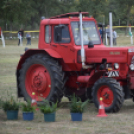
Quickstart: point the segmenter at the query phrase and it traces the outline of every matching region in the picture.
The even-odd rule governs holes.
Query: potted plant
[[[80,98],[79,98],[74,95],[72,96],[71,97],[70,110],[71,116],[71,120],[74,121],[82,121],[82,114],[84,110],[84,109],[87,104],[89,100],[87,100],[84,102],[82,102]]]
[[[14,120],[18,119],[19,103],[15,101],[13,97],[11,97],[10,100],[2,101],[2,109],[6,112],[7,116],[7,119],[10,120]]]
[[[44,102],[44,104],[39,107],[40,111],[44,114],[44,121],[47,122],[54,122],[55,120],[55,116],[57,107],[57,103],[50,102],[47,100],[43,100]]]
[[[32,106],[30,101],[27,101],[27,103],[21,103],[22,113],[23,111],[22,115],[23,113],[23,120],[28,121],[30,121],[34,119],[34,113],[36,108]]]

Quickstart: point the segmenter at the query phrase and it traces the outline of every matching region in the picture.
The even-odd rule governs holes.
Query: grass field
[[[131,99],[129,100],[125,100],[125,101],[122,108],[121,109],[118,113],[108,114],[108,117],[103,118],[99,118],[95,116],[99,113],[98,112],[93,103],[89,103],[88,107],[83,115],[83,121],[81,122],[72,122],[71,119],[68,104],[69,103],[67,99],[63,97],[62,101],[60,105],[63,107],[59,109],[56,114],[56,122],[50,123],[45,123],[43,118],[43,114],[38,111],[35,114],[35,118],[33,121],[27,122],[22,120],[22,113],[23,112],[19,111],[19,119],[16,121],[8,121],[6,120],[6,116],[2,109],[0,109],[0,134],[54,134],[134,134],[134,105]],[[16,68],[17,65],[21,54],[24,52],[24,48],[26,47],[26,40],[24,40],[23,45],[24,46],[17,46],[18,40],[6,40],[6,46],[4,49],[0,41],[0,96],[4,98],[8,97],[7,92],[12,95],[17,99],[17,95],[16,78],[15,74]],[[117,41],[119,47],[120,46],[130,46],[130,37],[128,37],[120,36]],[[32,39],[32,44],[29,48],[37,48],[38,40],[36,39]],[[22,98],[21,101],[23,101]]]

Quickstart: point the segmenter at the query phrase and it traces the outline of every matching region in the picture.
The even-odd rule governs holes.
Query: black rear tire
[[[30,100],[32,99],[31,94],[31,92],[36,92],[36,87],[34,87],[36,83],[33,82],[31,77],[34,76],[33,72],[32,72],[34,69],[36,73],[36,70],[42,78],[43,77],[44,79],[41,78],[42,81],[39,83],[38,81],[37,86],[40,87],[43,82],[46,82],[45,84],[47,84],[42,88],[41,87],[41,92],[42,94],[46,92],[46,89],[43,89],[43,88],[47,86],[47,88],[50,87],[50,89],[49,93],[45,99],[46,99],[53,102],[60,102],[62,97],[63,97],[64,79],[64,74],[62,70],[62,68],[56,60],[51,57],[47,55],[41,54],[36,54],[26,59],[21,68],[19,74],[19,87],[23,95],[25,100]],[[50,80],[47,78],[44,77],[49,77],[47,76],[45,76],[45,72],[43,76],[42,72],[43,73],[42,69],[40,72],[39,68],[44,68],[45,71],[46,69],[47,75],[49,75]],[[31,68],[31,72],[28,74],[32,76],[30,77],[29,75],[29,80],[27,78],[27,73]],[[48,85],[47,83],[49,80],[51,84],[52,85]],[[31,86],[31,87],[29,86],[29,83],[26,82],[28,81],[30,82]],[[32,71],[32,69],[33,66],[35,66],[35,69],[34,67]],[[30,89],[27,89],[28,86],[30,87]],[[44,81],[42,80],[46,79],[46,81]],[[37,69],[36,67],[37,65]],[[38,95],[37,93],[36,95]],[[39,90],[38,91],[39,93]],[[44,99],[44,96],[43,97]]]

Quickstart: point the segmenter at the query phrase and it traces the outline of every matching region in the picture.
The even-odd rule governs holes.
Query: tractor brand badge
[[[108,77],[119,77],[119,71],[109,71],[108,73]]]
[[[120,55],[120,52],[115,52],[111,51],[110,54],[111,55]]]

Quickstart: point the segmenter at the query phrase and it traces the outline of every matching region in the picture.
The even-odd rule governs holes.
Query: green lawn
[[[19,111],[19,119],[16,121],[8,121],[6,120],[6,116],[2,109],[0,109],[0,134],[54,134],[133,134],[134,132],[134,115],[133,113],[134,109],[134,105],[131,99],[124,102],[123,106],[119,112],[118,113],[108,114],[108,117],[102,118],[97,117],[95,116],[99,113],[98,112],[93,103],[89,103],[88,107],[83,115],[83,121],[81,122],[72,122],[71,120],[70,113],[68,105],[69,103],[67,98],[63,97],[61,104],[60,102],[61,108],[57,111],[56,118],[56,122],[50,123],[45,123],[43,118],[43,114],[38,111],[35,114],[35,118],[33,121],[27,122],[22,120],[22,113],[23,112]],[[16,98],[17,98],[16,76],[15,74],[17,65],[21,54],[24,52],[24,48],[26,47],[26,41],[24,38],[23,46],[17,46],[18,40],[6,40],[6,46],[4,49],[0,41],[0,96],[4,98],[8,98],[7,93],[7,92]],[[130,46],[130,37],[126,37],[122,35],[117,39],[118,46]],[[37,48],[38,40],[39,39],[32,39],[32,44],[29,48]],[[23,101],[23,98],[18,100]]]

